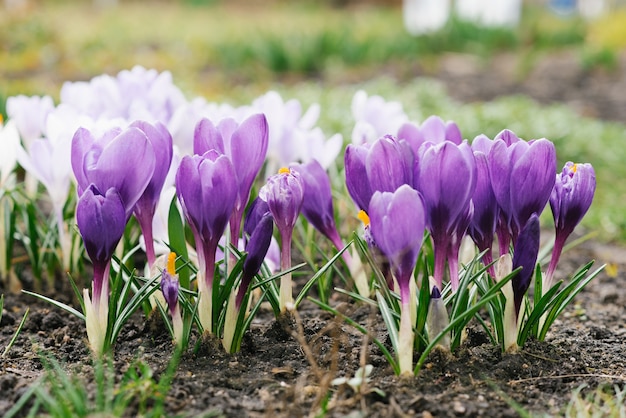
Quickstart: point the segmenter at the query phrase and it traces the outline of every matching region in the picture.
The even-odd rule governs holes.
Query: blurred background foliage
[[[0,67],[1,93],[6,96],[18,93],[56,95],[61,81],[88,79],[103,72],[112,73],[139,63],[160,70],[170,70],[188,92],[213,98],[228,96],[231,87],[246,83],[256,85],[261,92],[264,83],[275,81],[292,82],[312,77],[338,83],[363,80],[383,71],[410,78],[412,68],[418,66],[423,70],[436,70],[436,57],[446,52],[470,53],[487,59],[497,53],[508,50],[527,55],[549,52],[566,47],[576,47],[587,62],[596,57],[600,65],[609,61],[626,44],[626,12],[613,14],[591,24],[575,17],[563,18],[546,12],[546,6],[529,4],[525,7],[521,23],[517,28],[486,28],[452,19],[440,32],[416,37],[409,35],[402,24],[401,1],[241,1],[194,0],[178,1],[120,1],[113,7],[98,7],[93,2],[30,0],[24,7],[0,12]]]
[[[209,100],[242,105],[273,88],[287,98],[297,98],[306,106],[317,101],[323,108],[319,125],[327,133],[340,132],[348,141],[354,123],[349,105],[357,88],[403,103],[406,114],[418,122],[433,114],[457,121],[467,139],[482,133],[492,137],[505,127],[513,130],[524,138],[546,137],[556,142],[559,158],[593,163],[598,173],[598,191],[596,201],[583,225],[600,230],[604,239],[626,239],[626,216],[621,208],[626,199],[626,185],[611,179],[626,179],[626,148],[621,144],[626,136],[625,125],[582,118],[564,105],[541,106],[524,96],[504,97],[488,103],[460,104],[450,99],[441,84],[420,76],[437,75],[439,58],[446,53],[472,54],[487,70],[492,59],[502,53],[517,54],[520,78],[539,57],[563,50],[574,51],[584,69],[614,71],[620,54],[626,49],[626,12],[620,9],[592,22],[573,16],[563,17],[550,13],[542,2],[526,2],[518,28],[486,28],[453,19],[439,32],[416,37],[407,34],[402,22],[402,9],[400,0],[376,1],[325,0],[321,1],[241,1],[195,0],[146,2],[119,0],[115,6],[105,7],[97,1],[26,0],[26,7],[0,11],[0,112],[4,113],[5,98],[16,94],[51,95],[56,101],[63,81],[87,80],[102,73],[114,74],[137,65],[173,73],[174,81],[189,97],[202,96]]]

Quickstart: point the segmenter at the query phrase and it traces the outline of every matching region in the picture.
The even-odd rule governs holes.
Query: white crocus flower
[[[359,90],[354,95],[351,106],[352,114],[355,120],[355,125],[352,134],[352,143],[359,145],[366,143],[370,143],[383,136],[389,134],[395,135],[402,124],[408,121],[408,118],[404,111],[401,103],[396,101],[387,101],[379,95],[368,96],[365,91]]]
[[[3,152],[0,152],[0,198],[4,195],[5,191],[12,187],[14,180],[13,172],[17,164],[17,150],[20,145],[20,140],[18,130],[16,124],[13,120],[9,120],[6,125],[3,125],[0,118],[0,148]]]

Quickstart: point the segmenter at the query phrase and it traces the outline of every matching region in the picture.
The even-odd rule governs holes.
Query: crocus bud
[[[449,324],[449,316],[444,302],[441,296],[440,291],[436,285],[432,289],[428,309],[427,324],[428,328],[429,338],[432,339],[440,334]],[[450,337],[447,333],[441,340],[440,338],[438,345],[448,350],[450,349]]]
[[[162,270],[161,283],[161,290],[169,309],[172,320],[174,331],[174,338],[177,344],[182,344],[183,336],[183,322],[178,301],[179,283],[175,268],[176,254],[171,252],[168,257],[166,270]]]
[[[168,255],[167,268],[162,272],[161,283],[161,290],[171,313],[174,311],[178,304],[178,297],[179,283],[175,271],[175,266],[176,254],[172,252]]]
[[[304,192],[302,208],[302,213],[309,223],[330,240],[337,249],[343,248],[343,243],[337,230],[335,222],[330,180],[327,173],[317,161],[314,160],[306,164],[300,164],[291,166],[300,173]]]
[[[257,274],[261,267],[270,245],[273,232],[273,219],[269,211],[261,218],[251,236],[246,249],[248,253],[244,262],[241,282],[236,300],[236,308],[239,310],[244,297],[247,291],[253,277]]]
[[[266,201],[272,214],[281,236],[281,270],[288,270],[291,266],[291,243],[293,230],[303,202],[304,194],[303,187],[299,173],[288,168],[281,168],[277,174],[269,178],[267,184],[262,187],[259,193],[259,197]],[[281,276],[280,293],[280,299],[279,303],[281,312],[285,312],[293,303],[292,285],[291,274],[287,273]]]
[[[304,192],[303,186],[300,174],[296,171],[288,168],[281,168],[278,174],[272,176],[268,179],[267,184],[262,187],[259,193],[259,197],[267,203],[281,234],[285,230],[292,230],[295,224],[303,204]]]
[[[550,206],[554,217],[556,234],[554,246],[543,289],[544,293],[554,285],[553,276],[566,240],[586,213],[591,205],[595,191],[596,185],[595,171],[590,164],[575,164],[567,161],[561,173],[557,174],[555,184],[550,199]]]

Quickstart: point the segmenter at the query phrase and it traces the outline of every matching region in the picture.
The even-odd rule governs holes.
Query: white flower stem
[[[235,305],[236,305],[235,301],[238,290],[237,288],[233,288],[229,297],[225,318],[224,327],[224,332],[222,342],[222,344],[227,353],[231,353],[235,332],[236,330],[237,320],[239,313]]]
[[[292,278],[291,273],[287,273],[281,276],[280,287],[280,298],[279,302],[280,312],[284,313],[288,307],[292,307],[293,303]],[[291,231],[283,231],[281,238],[281,270],[285,271],[291,268],[291,245],[292,235]]]
[[[397,353],[400,370],[400,375],[413,375],[413,351],[414,335],[410,309],[410,303],[407,301],[402,301],[401,306],[401,312],[398,347],[398,353]]]

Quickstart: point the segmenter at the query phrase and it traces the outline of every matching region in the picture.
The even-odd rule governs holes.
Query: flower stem
[[[281,276],[280,289],[280,300],[279,302],[280,312],[283,313],[287,310],[287,308],[293,304],[292,281],[291,273],[287,273]],[[285,271],[291,268],[291,252],[292,230],[281,231],[281,270]]]

